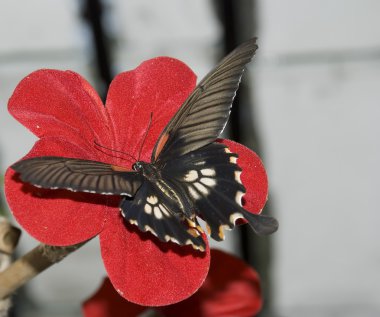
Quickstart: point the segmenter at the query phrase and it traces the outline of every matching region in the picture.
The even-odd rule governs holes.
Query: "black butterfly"
[[[278,224],[275,219],[267,216],[252,214],[244,209],[241,202],[245,189],[240,180],[241,169],[237,166],[237,155],[230,152],[225,145],[215,142],[227,123],[233,101],[245,66],[252,58],[257,48],[256,41],[252,39],[242,44],[222,60],[197,86],[162,132],[153,150],[150,163],[138,161],[133,165],[134,171],[126,171],[114,165],[93,161],[61,157],[46,156],[22,160],[11,166],[20,176],[21,180],[32,184],[37,187],[122,196],[120,207],[122,215],[128,222],[137,226],[143,232],[149,231],[162,241],[171,241],[181,245],[191,245],[195,249],[205,251],[205,242],[202,236],[203,231],[197,220],[197,215],[206,222],[209,235],[214,239],[219,241],[224,239],[223,229],[233,229],[236,219],[245,218],[257,234],[270,234],[277,230]]]

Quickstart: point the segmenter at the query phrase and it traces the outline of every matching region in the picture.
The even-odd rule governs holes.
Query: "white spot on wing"
[[[180,244],[178,240],[173,237],[169,236],[170,235],[165,235],[165,241],[171,241],[177,244]]]
[[[189,186],[189,192],[192,198],[196,200],[200,199],[201,198],[198,192],[191,186]]]
[[[241,173],[243,172],[239,171],[235,171],[235,179],[238,183],[242,184],[241,179]]]
[[[215,176],[216,174],[215,169],[209,168],[205,168],[207,169],[202,169],[201,172],[202,175],[207,176]]]
[[[151,226],[145,225],[145,228],[144,226],[145,231],[149,231],[151,233],[155,236],[157,237],[157,236],[156,232],[150,227]]]
[[[235,224],[236,220],[243,218],[244,218],[242,214],[238,212],[231,214],[230,217],[230,222],[233,224]]]
[[[198,166],[205,165],[206,162],[204,161],[197,161],[199,162],[195,162],[194,165]]]
[[[232,153],[227,147],[223,150],[225,150],[225,153]]]
[[[191,170],[185,175],[184,180],[187,182],[193,182],[198,179],[198,172],[195,170]]]
[[[195,245],[196,244],[192,244],[193,249],[198,250],[202,252],[204,252],[205,251],[204,247]]]
[[[200,179],[200,182],[207,186],[212,187],[214,187],[216,185],[216,181],[215,179],[203,177],[203,178]]]
[[[152,205],[154,205],[158,202],[158,198],[156,196],[152,195],[152,196],[147,197],[147,202]]]
[[[237,162],[237,157],[233,156],[230,156],[230,160],[229,158],[230,163],[236,164]]]
[[[147,214],[151,214],[152,213],[152,209],[151,205],[147,204],[145,204],[144,209],[144,210]]]
[[[233,228],[233,226],[231,225],[223,225],[223,227],[226,231],[227,230],[231,231]]]
[[[194,185],[197,189],[200,192],[205,195],[208,195],[209,193],[208,189],[203,185],[201,183],[195,182]]]
[[[201,246],[195,245],[189,238],[187,241],[186,239],[185,245],[190,245],[194,248],[192,249],[198,250],[202,252],[204,251],[204,248]]]
[[[161,212],[159,207],[154,207],[154,210],[153,208],[155,218],[160,219],[164,218],[163,217],[163,216],[162,212]]]
[[[237,191],[235,198],[236,203],[240,205],[241,207],[242,205],[242,198],[244,194],[245,193],[241,191]]]
[[[134,225],[138,225],[138,222],[137,221],[133,219],[129,219],[129,222]]]
[[[170,214],[170,213],[166,207],[161,204],[158,205],[160,206],[158,206],[163,214],[168,217],[172,216]]]

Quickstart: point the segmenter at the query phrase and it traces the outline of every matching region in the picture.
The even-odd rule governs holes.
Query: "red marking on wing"
[[[167,141],[169,137],[169,134],[167,133],[163,135],[160,139],[157,146],[155,155],[154,159],[156,160],[160,153]]]
[[[111,165],[112,170],[119,172],[126,172],[131,171],[131,169],[124,167],[115,165]]]

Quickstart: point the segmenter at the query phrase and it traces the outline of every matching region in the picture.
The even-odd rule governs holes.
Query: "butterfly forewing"
[[[163,131],[156,145],[152,154],[152,162],[156,161],[161,161],[165,162],[200,148],[214,141],[220,134],[223,130],[228,120],[233,100],[237,91],[242,74],[246,65],[252,58],[257,48],[255,38],[239,46],[219,63],[214,70],[207,75],[198,85]]]
[[[30,183],[38,187],[53,189],[67,189],[73,191],[87,192],[111,195],[122,195],[133,196],[141,185],[143,181],[143,176],[136,172],[132,171],[125,171],[112,165],[94,161],[69,158],[59,157],[48,157],[37,157],[24,160],[15,163],[12,167],[16,172],[20,173],[20,177],[22,181]]]

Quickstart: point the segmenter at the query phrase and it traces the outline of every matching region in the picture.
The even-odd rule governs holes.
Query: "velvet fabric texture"
[[[211,250],[211,261],[210,270],[205,282],[196,293],[189,298],[179,303],[167,306],[156,308],[159,315],[165,317],[229,317],[233,316],[246,317],[250,317],[256,315],[262,307],[262,299],[258,274],[243,261],[222,251],[216,250]],[[112,286],[108,278],[106,278],[97,292],[84,302],[82,306],[83,317],[137,317],[145,312],[147,308],[127,301],[120,297]]]
[[[160,57],[144,62],[134,70],[118,74],[110,86],[105,106],[89,83],[78,74],[71,71],[41,70],[34,72],[20,82],[9,101],[9,112],[22,124],[39,138],[25,158],[40,156],[59,156],[95,160],[131,169],[134,161],[131,157],[149,162],[151,153],[160,133],[194,88],[197,79],[194,74],[184,63],[172,58]],[[204,253],[195,251],[189,246],[183,247],[170,243],[162,243],[149,233],[142,233],[134,226],[123,222],[119,209],[120,197],[57,190],[41,189],[22,182],[10,167],[5,175],[5,191],[8,203],[17,221],[28,233],[41,242],[52,245],[65,246],[79,243],[99,235],[103,260],[111,282],[120,295],[132,302],[146,306],[167,305],[181,301],[196,292],[205,280],[210,265],[210,254],[209,247]],[[231,150],[239,155],[238,164],[243,170],[241,177],[248,193],[242,198],[246,209],[254,213],[260,213],[267,199],[267,180],[264,167],[256,154],[242,145],[226,140],[218,140],[229,146]],[[119,154],[111,150],[122,151],[127,155]],[[99,144],[112,150],[101,148],[95,145]],[[146,134],[146,139],[141,149],[141,143]]]

